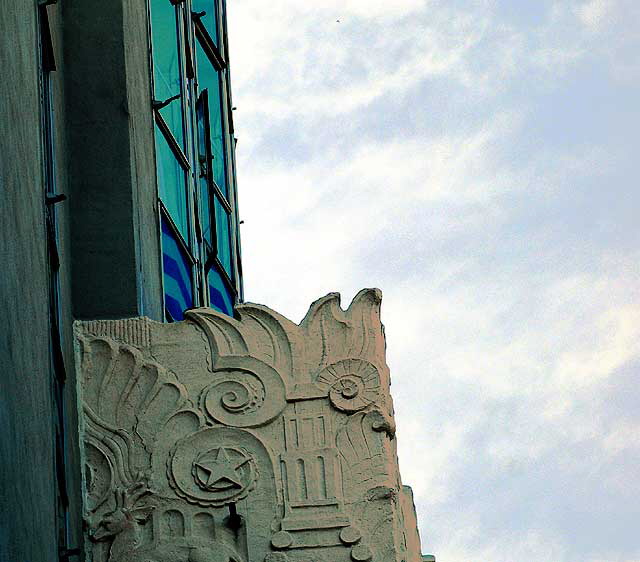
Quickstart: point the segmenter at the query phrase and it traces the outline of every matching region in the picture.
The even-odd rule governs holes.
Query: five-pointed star
[[[203,470],[207,475],[206,482],[202,481],[208,489],[223,489],[233,487],[243,488],[243,484],[240,479],[236,471],[249,461],[248,457],[239,461],[231,461],[224,448],[220,447],[214,460],[208,455],[195,463],[196,468]]]

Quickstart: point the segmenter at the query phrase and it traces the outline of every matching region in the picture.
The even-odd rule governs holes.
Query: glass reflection
[[[178,33],[176,8],[167,0],[152,0],[151,5],[152,34],[154,73],[154,98],[158,101],[164,101],[181,93],[181,77],[178,44]],[[184,146],[183,119],[180,98],[176,98],[159,111],[169,127],[179,145]]]
[[[213,267],[208,274],[208,282],[210,301],[210,306],[215,309],[226,314],[231,315],[233,314],[233,303],[234,301],[231,293],[227,288],[220,273]]]
[[[156,143],[156,165],[159,194],[162,201],[185,241],[189,242],[188,229],[187,198],[186,185],[186,173],[175,157],[162,133],[156,125],[155,129]]]
[[[196,41],[196,53],[198,81],[198,87],[199,93],[207,89],[209,109],[211,148],[213,159],[212,165],[214,181],[224,196],[228,198],[225,149],[221,89],[221,73],[215,70],[198,41]]]
[[[214,44],[218,47],[220,47],[219,40],[217,17],[216,0],[192,0],[192,8],[193,12],[198,13],[205,12],[205,15],[200,18],[200,20],[209,34]]]

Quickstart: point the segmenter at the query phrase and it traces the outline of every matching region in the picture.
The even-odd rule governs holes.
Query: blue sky
[[[345,307],[360,287],[381,287],[399,436],[399,455],[404,482],[414,487],[424,552],[434,552],[440,562],[600,562],[640,562],[640,393],[640,247],[638,169],[640,118],[640,2],[624,0],[504,1],[425,0],[233,0],[228,7],[235,118],[246,297],[300,321],[311,301],[331,291],[341,291]]]

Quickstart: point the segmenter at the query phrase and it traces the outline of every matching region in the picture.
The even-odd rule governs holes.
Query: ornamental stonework
[[[340,306],[339,295],[333,293],[313,303],[299,326],[265,306],[240,304],[234,319],[207,308],[188,311],[184,322],[163,325],[144,318],[115,321],[78,322],[75,327],[84,465],[84,507],[87,559],[96,562],[421,562],[411,491],[401,484],[398,470],[389,374],[385,359],[385,342],[380,316],[380,291],[363,289],[345,312]]]

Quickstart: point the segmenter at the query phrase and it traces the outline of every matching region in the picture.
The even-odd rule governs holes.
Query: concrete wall
[[[133,217],[137,268],[137,287],[139,306],[139,314],[158,320],[163,320],[163,299],[161,282],[162,274],[158,218],[158,202],[156,180],[154,132],[154,123],[151,108],[152,95],[148,35],[149,23],[148,19],[147,2],[137,1],[126,1],[123,7],[123,33],[125,48],[125,62],[127,89],[128,122],[130,139],[129,150],[129,158],[131,169],[131,184],[135,212]]]
[[[132,317],[143,314],[158,320],[162,319],[161,273],[157,216],[156,189],[146,7],[144,2],[105,2],[101,0],[66,0],[63,4],[65,28],[65,77],[68,151],[70,155],[69,178],[71,212],[73,309],[75,317],[80,319]]]
[[[64,393],[66,439],[64,472],[70,502],[68,548],[82,547],[81,494],[72,332],[73,317],[101,318],[145,315],[162,319],[161,277],[147,35],[146,2],[98,2],[94,0],[67,0],[48,7],[56,64],[52,77],[56,191],[68,197],[57,206],[60,294],[61,341],[67,377]],[[41,97],[37,6],[35,1],[14,3],[10,9],[0,10],[0,55],[4,78],[0,83],[0,259],[0,311],[3,321],[0,337],[0,560],[15,562],[58,561],[54,420],[56,410],[53,398],[54,377],[51,365],[49,310],[49,274],[45,220]]]
[[[64,43],[62,2],[48,7],[57,70],[52,73],[52,79],[54,106],[54,131],[56,166],[56,193],[67,195],[67,199],[56,206],[58,233],[58,248],[60,256],[59,284],[60,290],[61,341],[67,378],[64,388],[63,398],[65,419],[65,470],[66,486],[70,504],[68,512],[68,530],[67,547],[73,549],[82,547],[82,501],[80,452],[78,434],[78,420],[76,386],[74,360],[73,317],[72,313],[73,301],[72,279],[71,270],[70,195],[68,176],[69,158],[66,135],[67,126],[66,107]],[[73,561],[79,558],[69,558]]]
[[[0,315],[3,327],[0,331],[0,428],[0,560],[38,562],[58,560],[56,551],[54,455],[52,427],[51,376],[49,365],[49,340],[46,242],[43,209],[43,181],[41,163],[40,110],[38,80],[37,21],[35,4],[30,2],[15,2],[10,9],[0,9],[0,29],[11,31],[0,34],[0,53],[4,78],[0,82],[2,109],[0,116],[0,254]]]

